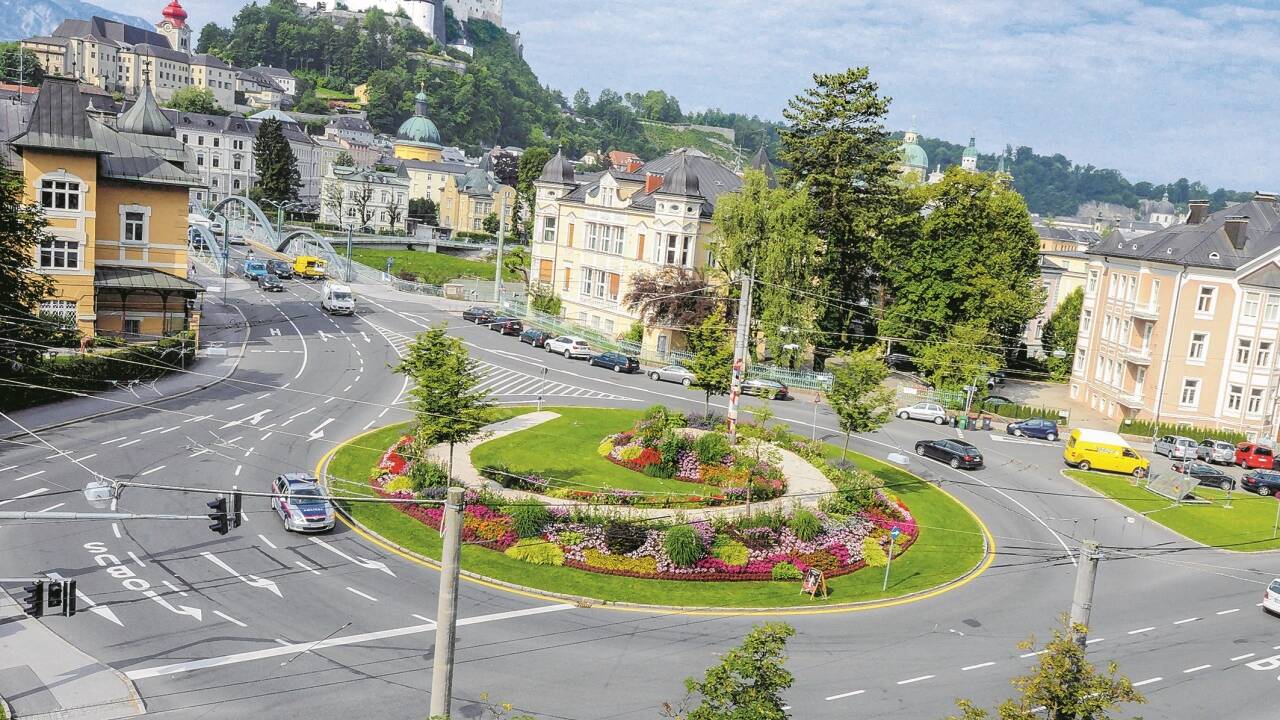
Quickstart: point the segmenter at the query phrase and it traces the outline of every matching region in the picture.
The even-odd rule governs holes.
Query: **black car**
[[[916,362],[914,357],[901,353],[893,353],[886,356],[885,361],[889,368],[899,371],[908,372],[917,372],[917,367]]]
[[[605,352],[592,356],[589,360],[589,365],[611,368],[615,372],[621,372],[634,373],[639,371],[640,366],[637,358],[627,356],[618,352]]]
[[[1254,492],[1262,496],[1275,495],[1280,492],[1280,472],[1264,470],[1255,470],[1244,475],[1241,479],[1240,483],[1242,490]]]
[[[268,272],[275,275],[281,279],[290,279],[294,277],[295,273],[293,266],[287,261],[279,259],[268,260]]]
[[[259,289],[265,292],[283,292],[285,288],[279,277],[270,273],[257,276],[256,281]]]
[[[462,313],[462,319],[476,324],[487,323],[491,321],[495,318],[495,313],[491,308],[478,306],[465,309]]]
[[[940,439],[938,440],[923,440],[916,443],[915,448],[917,455],[930,458],[948,463],[952,468],[961,469],[974,469],[983,467],[983,460],[980,450],[975,446],[962,440]]]
[[[523,331],[523,324],[519,319],[506,316],[493,317],[489,324],[490,330],[497,331],[504,335],[519,336]]]
[[[1195,479],[1198,485],[1216,487],[1224,491],[1230,490],[1235,487],[1235,480],[1220,469],[1205,463],[1196,461],[1173,463],[1174,472],[1188,475]]]
[[[519,336],[520,342],[527,343],[536,348],[540,348],[544,347],[546,340],[552,337],[551,333],[545,331],[532,328],[528,328],[521,332]]]

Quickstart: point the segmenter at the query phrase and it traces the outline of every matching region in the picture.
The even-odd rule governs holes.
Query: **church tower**
[[[975,135],[971,135],[968,146],[964,150],[962,154],[961,163],[962,169],[972,172],[977,172],[977,167],[978,153],[976,149],[976,140]]]
[[[180,5],[179,0],[172,0],[162,11],[163,19],[156,24],[157,31],[166,37],[174,50],[188,54],[192,53],[191,38],[191,28],[186,22],[188,15],[184,8]]]

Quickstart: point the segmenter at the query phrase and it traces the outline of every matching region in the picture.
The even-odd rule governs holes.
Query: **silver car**
[[[1167,435],[1158,438],[1154,444],[1154,451],[1158,454],[1162,454],[1172,459],[1190,459],[1195,457],[1197,453],[1197,444],[1193,439],[1185,436]]]
[[[679,383],[687,387],[691,386],[696,380],[695,375],[686,368],[680,365],[669,365],[649,372],[649,377],[656,381],[664,381],[668,382]]]
[[[946,411],[939,403],[924,401],[898,409],[896,413],[898,418],[929,421],[939,425],[947,424],[948,419]]]
[[[1206,438],[1196,448],[1196,458],[1209,463],[1233,464],[1235,457],[1235,446],[1228,442]]]

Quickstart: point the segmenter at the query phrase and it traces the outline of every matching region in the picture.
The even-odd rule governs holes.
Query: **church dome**
[[[178,0],[173,0],[162,10],[162,16],[170,21],[176,27],[181,27],[185,24],[188,14],[180,4]]]
[[[962,153],[962,158],[978,158],[978,152],[976,149],[976,138],[972,135],[967,146]]]
[[[119,116],[116,122],[116,129],[121,132],[155,136],[175,136],[175,128],[161,110],[152,95],[149,82],[144,80],[139,98],[126,111]]]
[[[436,126],[426,115],[426,109],[427,97],[424,92],[419,92],[415,97],[415,114],[403,122],[398,129],[396,135],[397,139],[420,144],[440,145],[442,141],[440,134]]]
[[[907,167],[924,169],[927,170],[929,166],[929,160],[926,152],[921,146],[914,142],[904,142],[899,147],[900,162]]]
[[[574,184],[576,180],[574,168],[559,149],[556,154],[545,165],[537,181],[556,183]]]
[[[1176,207],[1169,200],[1167,191],[1165,192],[1161,200],[1152,205],[1151,213],[1171,215],[1177,214]]]

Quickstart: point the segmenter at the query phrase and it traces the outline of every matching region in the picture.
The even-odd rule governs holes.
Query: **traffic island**
[[[498,486],[468,490],[470,506],[463,528],[462,568],[466,573],[517,589],[595,604],[637,605],[675,609],[760,610],[873,607],[905,598],[932,596],[973,578],[990,563],[995,544],[972,512],[946,493],[914,475],[870,457],[852,453],[842,465],[839,447],[808,441],[783,431],[746,428],[743,435],[766,435],[772,444],[798,452],[837,477],[836,488],[801,508],[798,497],[774,508],[718,507],[703,510],[666,508],[641,519],[621,511],[654,510],[633,505],[602,507],[542,493],[533,498],[504,497]],[[558,428],[547,422],[476,446],[470,459],[504,467],[511,477],[532,475],[594,485],[593,492],[612,492],[592,470],[598,462],[628,476],[642,473],[610,463],[600,438],[633,430],[639,416],[635,411],[556,407]],[[321,471],[338,494],[434,497],[436,488],[405,488],[393,454],[411,428],[403,423],[358,436],[336,450]],[[440,557],[439,506],[411,506],[402,510],[383,503],[346,503],[344,510],[352,522],[404,550],[428,558]],[[827,597],[813,591],[806,579],[823,579]],[[714,512],[716,516],[692,517],[694,513]],[[693,475],[686,458],[686,477]]]

